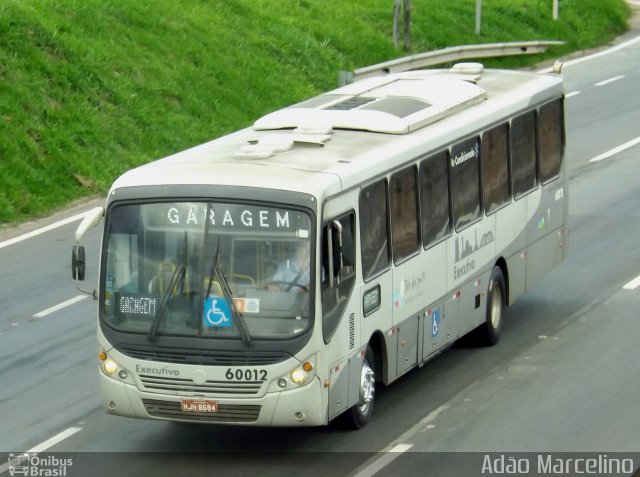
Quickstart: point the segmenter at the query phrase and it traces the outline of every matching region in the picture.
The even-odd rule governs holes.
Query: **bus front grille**
[[[261,408],[260,405],[219,404],[218,409],[216,413],[195,412],[186,412],[182,410],[180,402],[167,401],[148,399],[142,399],[143,403],[147,412],[150,416],[163,418],[205,422],[236,423],[245,423],[254,422],[258,419]]]
[[[245,350],[232,352],[204,349],[191,349],[149,346],[133,344],[116,345],[116,349],[126,355],[133,358],[166,363],[202,365],[235,366],[261,366],[279,363],[291,358],[291,355],[285,352],[250,352]]]
[[[203,384],[196,384],[190,379],[183,379],[172,377],[164,377],[140,374],[139,377],[144,389],[150,392],[158,392],[174,394],[183,393],[202,393],[212,395],[228,394],[239,395],[254,395],[258,394],[263,383],[262,381],[244,381],[240,382],[208,380]]]

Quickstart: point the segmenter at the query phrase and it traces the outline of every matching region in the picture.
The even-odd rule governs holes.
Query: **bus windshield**
[[[312,323],[313,270],[312,223],[309,215],[301,210],[241,204],[204,202],[163,202],[116,205],[109,210],[104,250],[106,254],[101,277],[101,318],[106,325],[121,332],[147,334],[150,342],[163,335],[244,340],[247,344],[256,339],[290,339],[308,330]]]

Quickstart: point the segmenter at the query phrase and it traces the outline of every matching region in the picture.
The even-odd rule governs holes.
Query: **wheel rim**
[[[375,392],[375,379],[373,370],[366,359],[365,359],[362,366],[358,408],[360,413],[364,415],[368,414],[373,403]]]
[[[498,283],[494,282],[492,287],[491,294],[491,299],[490,318],[491,324],[494,329],[498,329],[500,325],[502,318],[502,289]]]

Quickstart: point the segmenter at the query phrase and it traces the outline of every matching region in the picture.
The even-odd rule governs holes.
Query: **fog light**
[[[306,374],[303,370],[299,369],[295,369],[291,374],[291,379],[294,383],[299,384],[303,384],[306,380]]]
[[[118,373],[119,378],[123,380],[126,380],[128,376],[128,375],[127,371],[123,370],[120,370]]]
[[[285,378],[282,378],[278,379],[277,383],[280,388],[286,388],[288,384],[287,380]]]
[[[113,374],[117,371],[118,367],[118,366],[113,360],[109,359],[107,360],[106,360],[104,364],[104,368],[105,372],[109,374]]]

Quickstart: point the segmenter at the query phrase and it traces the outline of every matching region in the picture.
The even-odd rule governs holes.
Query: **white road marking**
[[[565,98],[570,98],[578,95],[581,94],[581,91],[572,91],[574,92],[567,93],[565,96]]]
[[[590,162],[598,162],[606,159],[612,156],[632,147],[640,143],[640,137],[638,137],[625,143],[608,151],[593,158],[588,161]]]
[[[27,451],[25,452],[30,453],[36,453],[44,451],[57,444],[83,429],[79,427],[72,427],[65,430]],[[4,473],[8,470],[9,466],[9,462],[0,465],[0,474]]]
[[[65,219],[64,219],[22,235],[13,238],[0,243],[0,249],[20,242],[47,232],[82,219],[84,218],[89,211],[84,212]]]
[[[433,424],[439,416],[442,413],[449,408],[449,404],[443,404],[436,409],[431,412],[411,428],[404,433],[398,437],[397,442],[407,442],[411,440],[417,433],[423,432],[427,429],[429,425]]]
[[[351,474],[351,477],[371,477],[379,472],[413,446],[412,444],[398,444],[375,459],[370,463],[365,464],[365,466],[359,470],[357,470],[355,474]]]
[[[410,449],[414,445],[409,443],[417,434],[433,428],[435,422],[439,415],[449,408],[449,404],[444,404],[431,412],[400,436],[386,448],[359,467],[350,477],[371,477],[384,468],[403,453]]]
[[[603,86],[625,78],[625,76],[624,75],[619,75],[599,82],[594,84],[596,85],[594,86]]]
[[[46,309],[40,312],[33,315],[34,318],[42,318],[47,316],[55,312],[70,306],[81,301],[85,299],[89,295],[79,295],[73,298],[72,298],[52,307]]]
[[[637,289],[640,285],[640,274],[639,276],[630,281],[623,286],[623,289],[632,290]]]
[[[570,67],[596,58],[614,53],[624,49],[639,42],[640,42],[640,36],[639,36],[627,41],[619,44],[615,46],[599,52],[572,60],[568,61],[563,64],[563,68]],[[552,67],[548,67],[538,71],[541,73],[548,73],[552,71]]]
[[[47,440],[27,451],[30,453],[34,453],[41,452],[57,444],[67,438],[73,435],[82,430],[82,428],[78,427],[71,427],[63,431]]]

